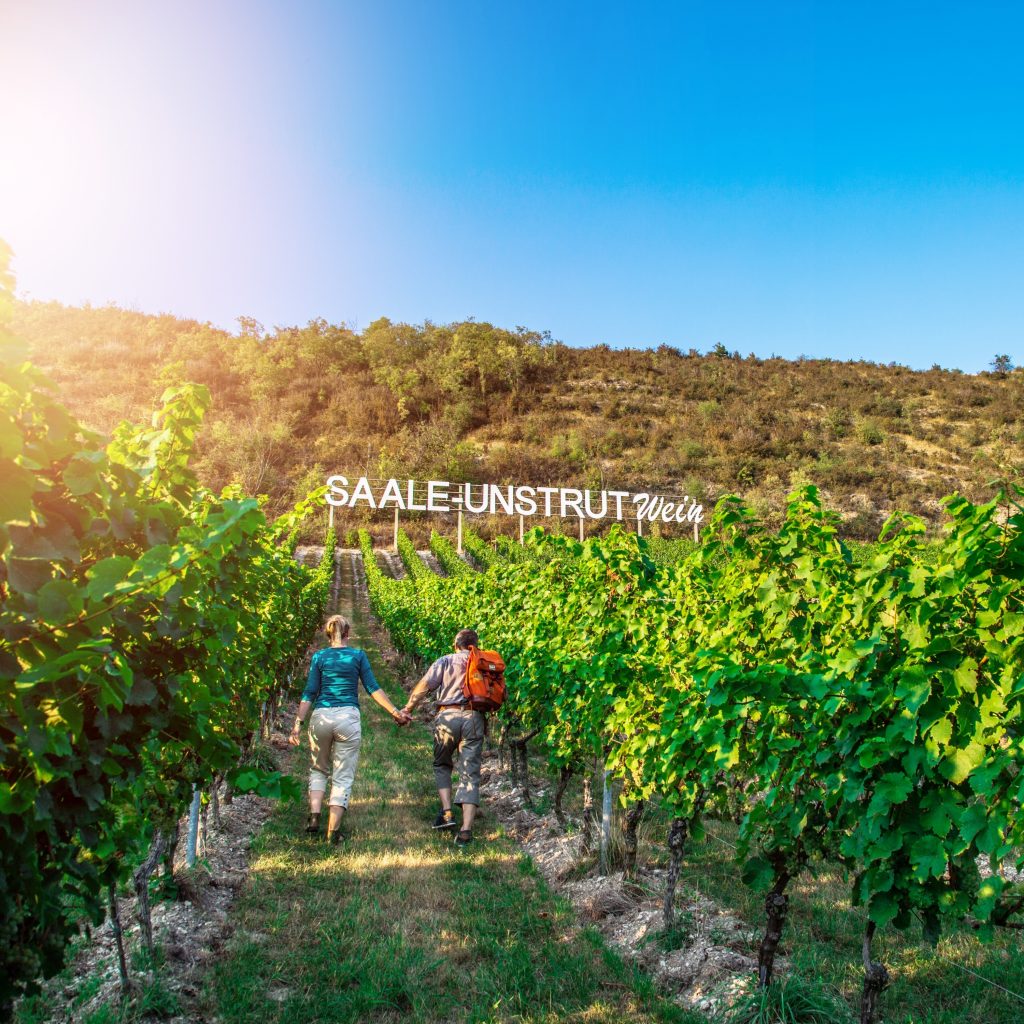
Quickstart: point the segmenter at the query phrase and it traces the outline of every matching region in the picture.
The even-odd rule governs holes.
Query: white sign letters
[[[700,524],[704,518],[702,505],[688,496],[671,500],[659,495],[611,490],[596,491],[542,486],[453,483],[432,480],[424,482],[390,479],[373,487],[368,477],[361,477],[351,487],[347,476],[333,475],[327,479],[327,503],[333,506],[353,508],[360,504],[376,509],[394,508],[407,511],[464,512],[476,514],[537,515],[599,520],[607,518]]]

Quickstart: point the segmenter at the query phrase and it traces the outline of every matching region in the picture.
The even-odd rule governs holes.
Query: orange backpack
[[[495,711],[504,703],[506,696],[506,689],[504,676],[505,664],[500,654],[494,651],[482,650],[472,646],[462,687],[464,696],[472,709],[484,712]]]

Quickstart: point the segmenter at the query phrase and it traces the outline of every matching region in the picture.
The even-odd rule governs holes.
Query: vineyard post
[[[590,763],[584,772],[582,781],[583,819],[583,829],[584,843],[588,850],[592,849],[594,826],[593,781],[596,765]]]
[[[201,797],[201,792],[197,786],[193,786],[193,797],[190,809],[186,845],[186,866],[191,868],[195,865],[197,853],[198,832]]]
[[[463,513],[461,509],[457,512],[457,551],[460,556],[464,554],[463,543]]]
[[[609,783],[610,772],[604,769],[603,778],[602,811],[600,845],[600,861],[602,874],[607,874],[609,869],[609,849],[611,834],[612,802],[612,788]]]
[[[208,842],[208,821],[210,804],[208,799],[206,802],[201,802],[200,823],[197,836],[197,856],[200,849],[203,856],[206,857]]]

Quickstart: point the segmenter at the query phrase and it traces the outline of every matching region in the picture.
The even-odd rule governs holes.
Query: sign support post
[[[584,541],[584,519],[580,516],[579,523],[579,539],[581,543]]]
[[[519,517],[519,542],[522,547],[524,544],[524,516],[521,514]]]
[[[394,514],[393,550],[397,553],[398,551],[399,515],[399,508],[396,506]]]
[[[642,521],[638,516],[637,523],[637,535],[642,537],[643,533],[642,528]]]
[[[457,512],[457,551],[460,556],[464,553],[463,548],[463,513],[461,509]]]

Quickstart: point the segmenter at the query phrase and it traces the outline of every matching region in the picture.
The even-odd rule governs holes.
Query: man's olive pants
[[[485,732],[485,718],[483,713],[469,709],[445,709],[438,714],[433,724],[435,781],[438,789],[451,789],[453,768],[459,775],[459,783],[452,802],[457,805],[467,804],[478,805],[481,762]]]

